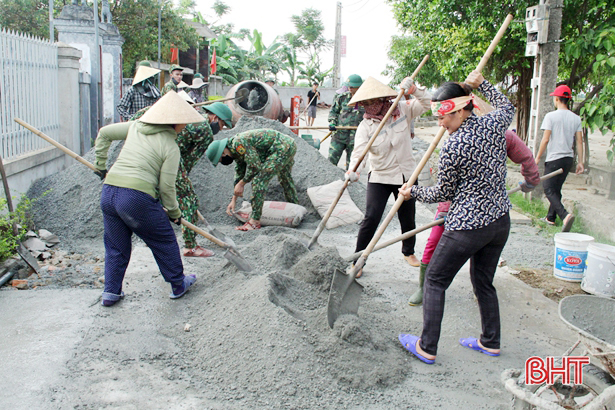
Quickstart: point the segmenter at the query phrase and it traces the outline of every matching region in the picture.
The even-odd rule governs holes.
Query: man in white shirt
[[[578,163],[576,169],[577,175],[584,172],[584,162],[581,120],[579,116],[569,110],[568,105],[571,100],[571,89],[565,85],[559,85],[551,94],[556,110],[547,114],[544,119],[541,128],[544,132],[542,140],[536,158],[537,165],[545,151],[547,153],[545,161],[545,174],[558,170],[563,169],[563,173],[545,181],[543,185],[545,194],[550,203],[549,211],[544,220],[547,224],[554,225],[557,215],[563,222],[562,232],[570,231],[575,216],[566,210],[561,201],[562,197],[561,189],[572,166],[574,158],[573,145],[576,141],[578,156]]]

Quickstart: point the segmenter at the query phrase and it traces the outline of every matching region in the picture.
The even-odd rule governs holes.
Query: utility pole
[[[158,67],[156,68],[160,69],[161,67],[161,13],[162,7],[161,0],[158,0],[159,9],[158,12]],[[160,74],[158,77],[158,88],[161,89],[162,87],[162,77]]]
[[[49,0],[49,22],[50,42],[54,44],[54,29],[53,18],[54,0]]]
[[[552,99],[549,94],[553,91],[557,83],[558,63],[559,57],[562,16],[563,0],[540,0],[539,6],[528,8],[528,12],[534,9],[542,10],[539,17],[535,20],[544,22],[548,27],[541,27],[544,32],[548,33],[542,41],[536,41],[537,50],[532,54],[527,54],[531,46],[530,38],[534,33],[530,31],[530,24],[526,17],[526,25],[528,29],[528,45],[526,49],[526,55],[535,55],[534,72],[531,84],[532,90],[532,100],[530,120],[528,144],[536,156],[542,140],[543,133],[540,127],[546,114],[554,109]],[[541,198],[544,192],[541,184],[531,194],[531,198]],[[541,160],[539,168],[542,175],[544,169],[544,160]]]
[[[334,63],[333,80],[332,84],[334,88],[338,88],[340,85],[340,76],[341,54],[341,18],[342,6],[341,2],[337,2],[336,23],[335,33],[334,54]]]

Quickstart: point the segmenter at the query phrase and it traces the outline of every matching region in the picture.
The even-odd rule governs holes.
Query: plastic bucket
[[[594,241],[594,238],[588,235],[573,233],[557,233],[554,237],[555,246],[554,265],[554,276],[562,280],[574,282],[581,282],[585,271],[588,245]]]
[[[597,243],[591,243],[588,247],[588,254],[586,264],[587,265],[584,277],[581,284],[581,288],[587,292],[598,296],[615,297],[615,246]]]
[[[302,134],[301,137],[303,139],[309,144],[314,147],[314,148],[319,149],[320,145],[320,141],[316,139],[315,140],[311,134]]]

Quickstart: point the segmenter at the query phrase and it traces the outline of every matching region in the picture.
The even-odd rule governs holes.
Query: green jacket
[[[161,200],[162,204],[167,210],[170,217],[175,219],[181,216],[176,196],[175,184],[180,160],[180,152],[176,141],[177,135],[174,129],[168,125],[154,125],[135,121],[126,123],[114,124],[101,128],[95,144],[96,162],[96,168],[105,170],[109,148],[113,140],[126,140],[122,149],[116,161],[107,174],[105,184],[138,190]]]

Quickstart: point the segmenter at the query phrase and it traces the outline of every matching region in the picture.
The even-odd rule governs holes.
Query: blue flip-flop
[[[174,299],[181,298],[189,289],[196,281],[196,275],[192,274],[184,276],[183,283],[179,286],[173,289],[173,286],[169,298]]]
[[[463,346],[470,349],[480,352],[489,356],[500,356],[500,353],[496,353],[490,352],[480,347],[476,338],[461,338],[463,339],[459,339],[459,343]]]
[[[125,295],[123,291],[121,291],[120,294],[115,294],[108,292],[103,292],[102,294],[102,298],[101,302],[102,306],[109,307],[113,305],[119,301],[124,298]]]
[[[428,364],[434,364],[436,359],[428,359],[417,352],[416,348],[416,344],[419,339],[417,336],[409,334],[400,334],[398,338],[403,347],[414,355],[419,359],[424,362]]]

